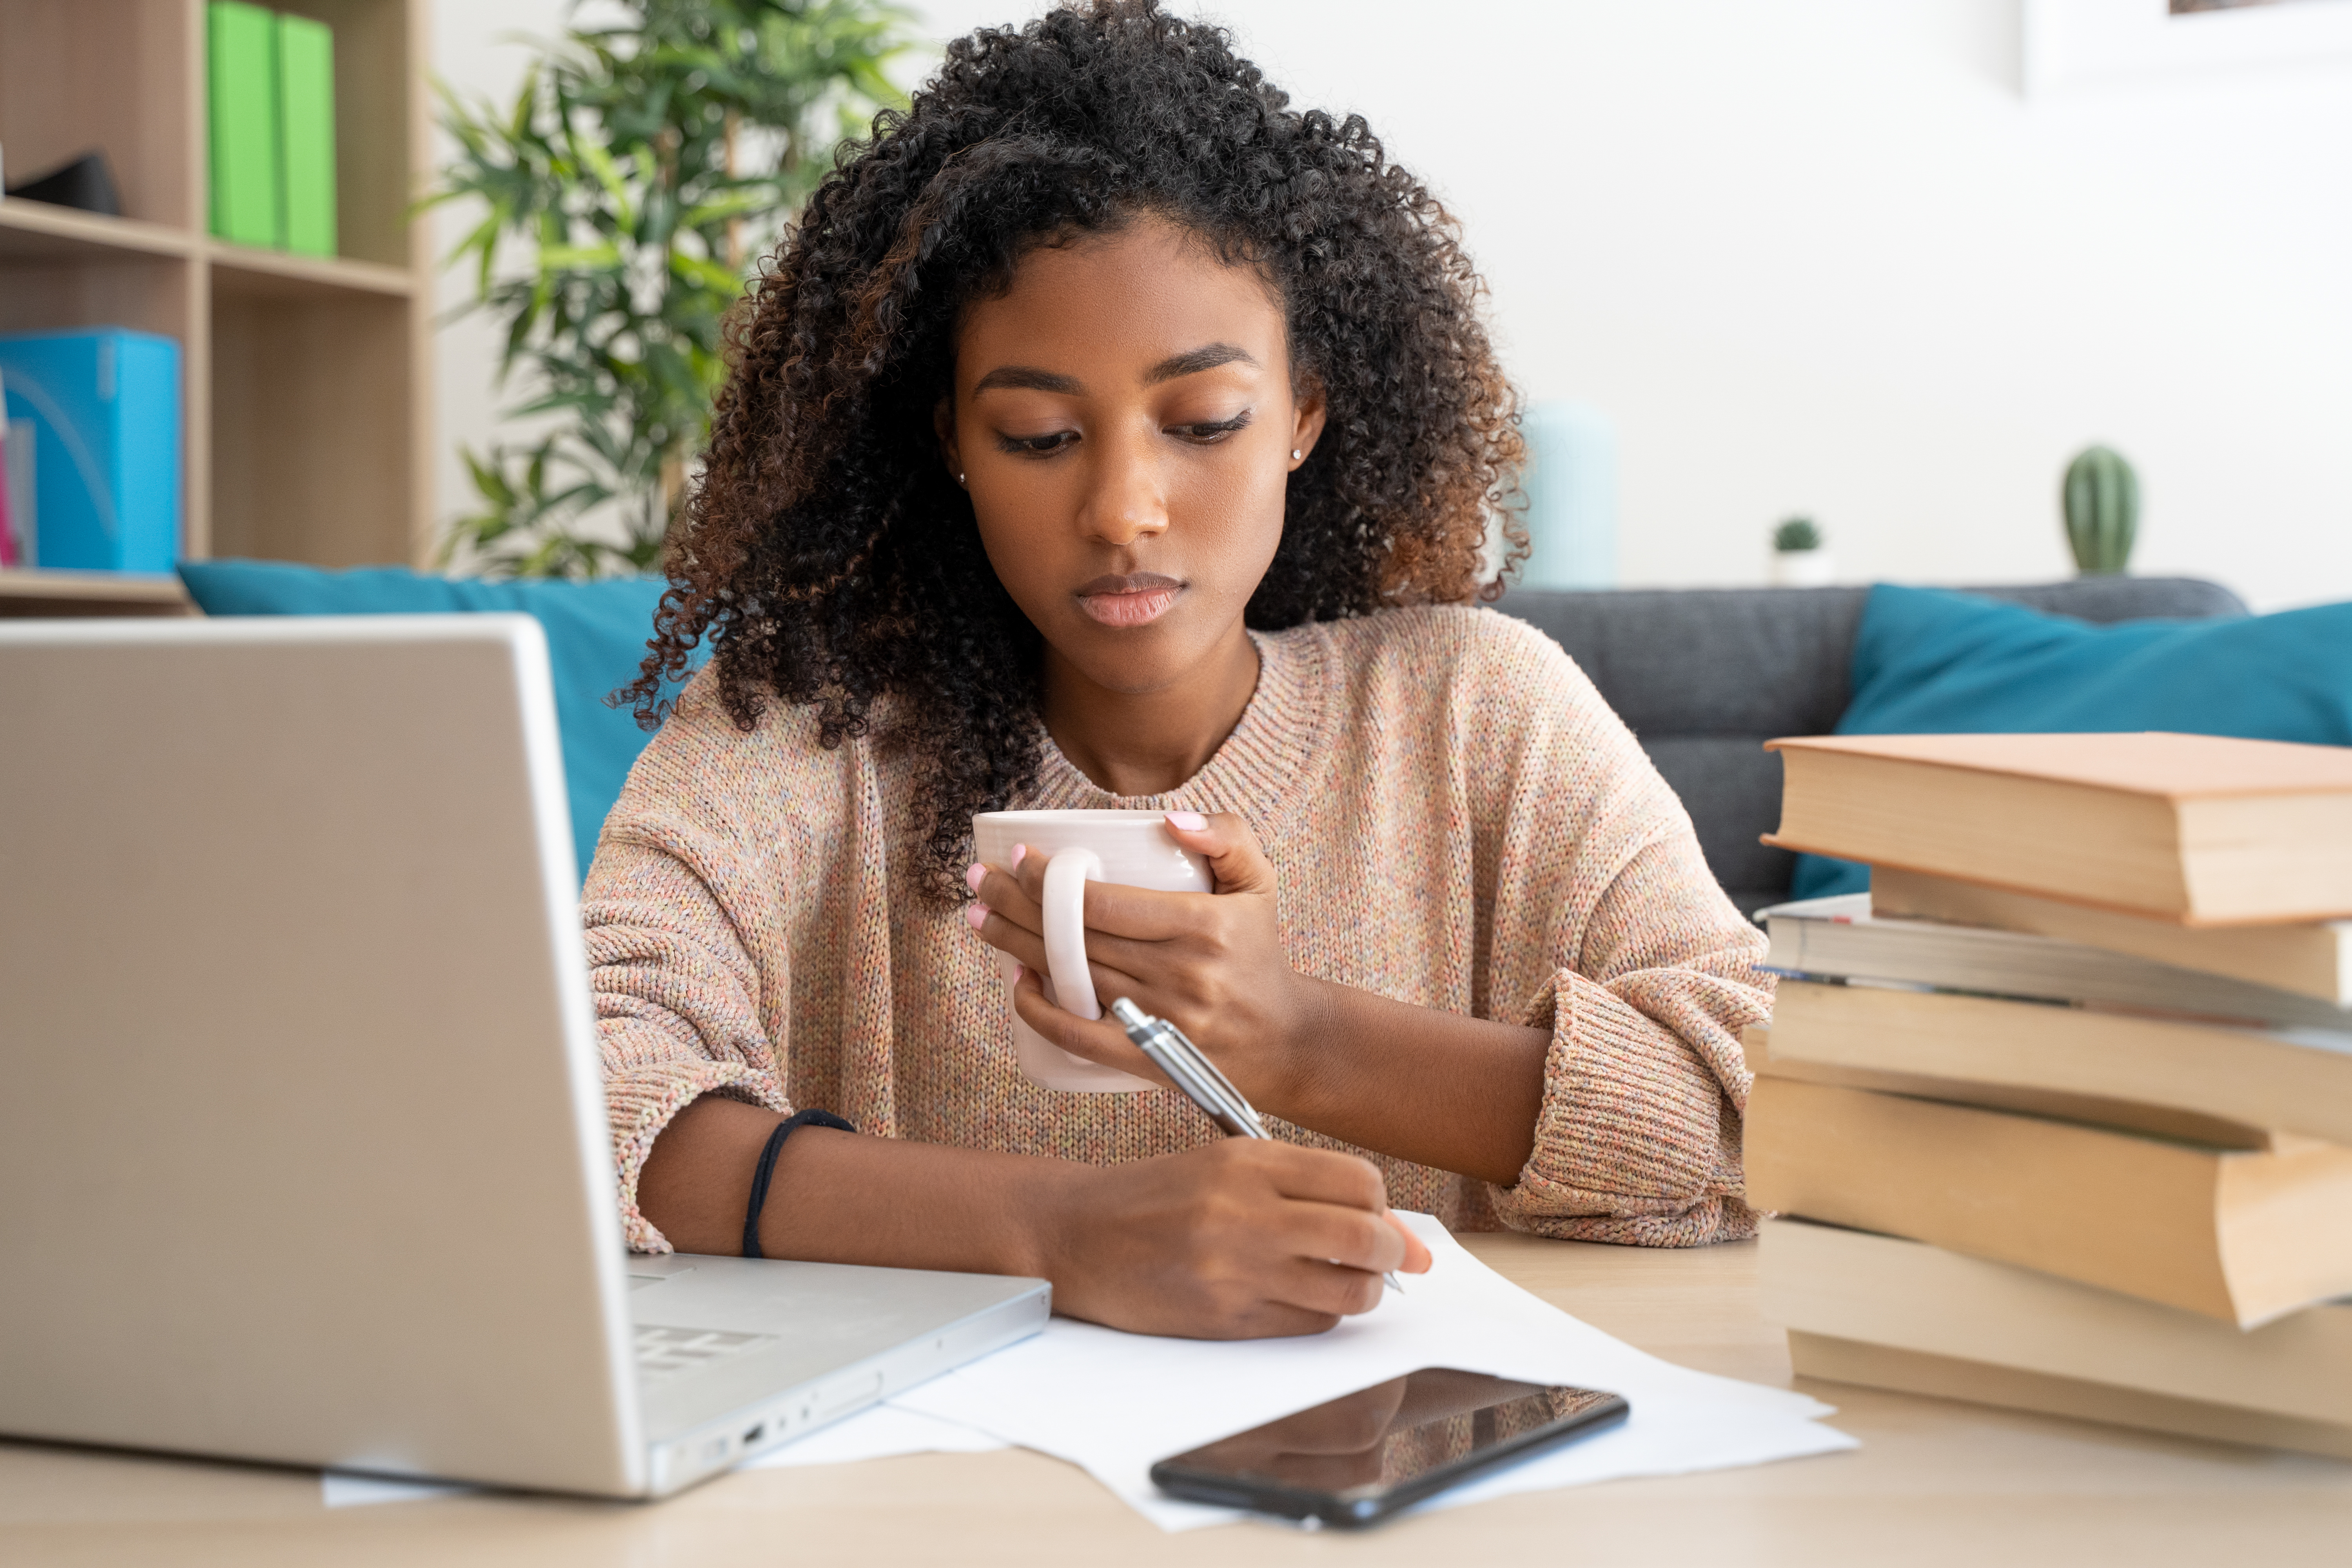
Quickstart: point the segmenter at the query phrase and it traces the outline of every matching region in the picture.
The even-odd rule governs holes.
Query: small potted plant
[[[2114,449],[2094,445],[2074,457],[2066,470],[2062,485],[2062,505],[2070,548],[2082,575],[2113,575],[2126,573],[2135,542],[2139,509],[2139,483],[2131,464]]]
[[[1776,527],[1771,536],[1770,581],[1775,586],[1805,587],[1830,585],[1835,579],[1835,563],[1820,529],[1811,518],[1799,516],[1787,519]]]

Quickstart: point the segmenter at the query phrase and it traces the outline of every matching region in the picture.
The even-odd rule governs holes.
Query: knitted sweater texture
[[[1118,798],[1092,784],[1049,742],[1039,779],[1017,807],[1233,810],[1248,821],[1276,869],[1281,941],[1294,970],[1423,1006],[1551,1030],[1534,1152],[1508,1188],[1358,1149],[1383,1170],[1393,1205],[1435,1213],[1449,1226],[1650,1245],[1694,1245],[1749,1235],[1755,1221],[1741,1198],[1739,1114],[1748,1090],[1738,1031],[1768,1017],[1771,980],[1755,967],[1766,945],[1707,872],[1686,815],[1627,730],[1554,642],[1490,610],[1402,609],[1256,636],[1260,682],[1238,726],[1198,775],[1162,795]],[[583,895],[623,1217],[634,1247],[668,1249],[636,1207],[637,1177],[653,1142],[677,1110],[702,1093],[726,1094],[780,1112],[814,1106],[848,1116],[863,1133],[1108,1163],[1151,1157],[1213,1141],[1216,1130],[1176,1093],[1076,1094],[1038,1089],[1016,1069],[1004,982],[961,910],[922,896],[910,768],[884,735],[822,747],[812,710],[775,704],[750,733],[730,722],[705,670],[643,753],[604,828]],[[1349,1146],[1267,1117],[1276,1136],[1323,1148]]]

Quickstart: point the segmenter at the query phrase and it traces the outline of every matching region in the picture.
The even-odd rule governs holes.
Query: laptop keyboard
[[[751,1349],[776,1342],[776,1336],[687,1328],[639,1324],[635,1331],[635,1363],[641,1377],[649,1380],[701,1369]]]

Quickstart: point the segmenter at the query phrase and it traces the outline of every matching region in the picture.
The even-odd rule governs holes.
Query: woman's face
[[[1321,431],[1320,395],[1294,396],[1283,313],[1263,279],[1248,268],[1223,265],[1191,234],[1158,218],[1141,218],[1119,232],[1034,252],[1018,266],[1007,292],[969,307],[958,333],[953,404],[940,409],[940,432],[951,469],[965,476],[984,547],[1001,581],[1064,664],[1102,689],[1138,695],[1169,687],[1241,635],[1242,612],[1272,560],[1283,529],[1286,477]]]

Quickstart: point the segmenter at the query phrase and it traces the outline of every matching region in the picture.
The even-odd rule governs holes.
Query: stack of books
[[[1760,1258],[1767,1315],[1786,1327],[1798,1373],[2217,1438],[2352,1456],[2352,749],[2170,734],[1828,737],[1777,742],[1786,768],[1780,845],[1870,863],[1872,892],[1766,911],[1780,986],[1772,1024],[1748,1039],[1756,1083],[1746,1128],[1749,1201],[1769,1212]]]

